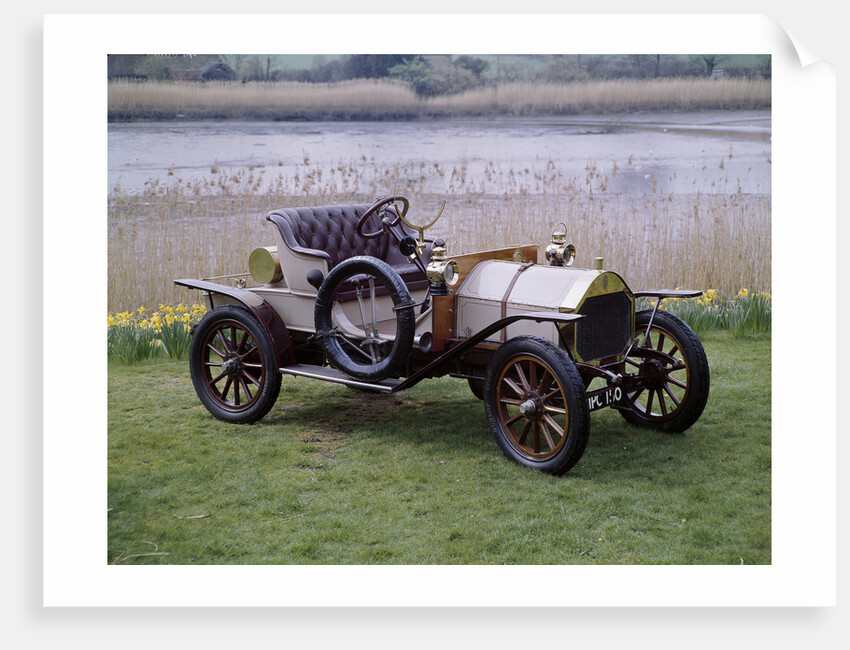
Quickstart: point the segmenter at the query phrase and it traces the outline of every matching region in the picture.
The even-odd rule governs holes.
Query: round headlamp
[[[456,261],[452,260],[447,260],[438,262],[432,261],[427,268],[427,276],[429,281],[433,284],[445,284],[452,287],[459,280],[459,267]]]
[[[249,257],[249,271],[254,280],[260,284],[277,283],[283,278],[283,276],[277,251],[277,247],[261,247],[254,250]]]
[[[445,287],[454,285],[458,281],[459,275],[459,267],[456,261],[447,259],[447,251],[445,247],[445,242],[441,239],[437,239],[432,243],[431,260],[426,269],[426,274],[428,279],[432,286],[432,294],[439,295],[439,292],[435,293],[436,287],[440,286]]]
[[[551,235],[551,242],[547,247],[545,253],[547,259],[550,265],[571,266],[575,260],[576,249],[572,244],[566,243],[566,226],[562,223],[556,226]]]

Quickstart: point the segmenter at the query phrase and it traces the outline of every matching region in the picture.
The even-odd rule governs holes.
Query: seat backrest
[[[369,240],[356,234],[356,225],[370,205],[332,205],[328,206],[289,208],[274,210],[266,218],[276,224],[285,243],[293,250],[321,256],[327,260],[328,270],[349,257],[360,255],[369,255],[386,261],[390,252],[391,238],[385,234]],[[381,229],[381,224],[376,215],[371,215],[364,227],[365,232],[373,232]]]

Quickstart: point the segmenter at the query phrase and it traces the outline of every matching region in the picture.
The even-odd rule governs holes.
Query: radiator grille
[[[587,298],[577,313],[586,317],[576,323],[576,352],[583,361],[596,360],[621,354],[632,336],[632,303],[625,291]]]

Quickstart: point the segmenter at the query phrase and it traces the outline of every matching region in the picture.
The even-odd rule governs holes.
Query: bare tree
[[[713,71],[726,57],[720,55],[712,54],[705,54],[701,55],[706,67],[706,72],[707,76],[711,76]]]
[[[247,55],[241,54],[223,54],[219,56],[225,64],[239,77],[241,72],[241,69],[244,65]]]

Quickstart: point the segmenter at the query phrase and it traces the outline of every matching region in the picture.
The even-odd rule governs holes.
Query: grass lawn
[[[448,378],[428,380],[398,395],[375,395],[310,380],[285,377],[279,401],[262,422],[248,426],[229,425],[212,418],[194,394],[186,362],[156,360],[134,366],[110,365],[108,403],[108,562],[127,564],[755,564],[771,563],[771,430],[770,337],[735,339],[722,330],[703,337],[712,372],[712,390],[705,413],[695,426],[682,435],[661,434],[628,426],[616,411],[606,410],[592,413],[590,442],[581,461],[564,477],[556,478],[512,464],[501,455],[486,426],[483,405],[470,392],[465,381]]]

